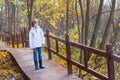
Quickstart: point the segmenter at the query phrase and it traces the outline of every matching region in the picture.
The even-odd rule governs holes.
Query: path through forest
[[[10,48],[6,47],[5,43],[4,43],[0,41],[0,50],[6,50],[10,52],[17,62],[20,67],[27,76],[32,80],[82,80],[77,77],[78,76],[73,75],[69,75],[67,74],[67,70],[62,67],[62,66],[51,60],[48,60],[47,56],[43,55],[43,64],[45,65],[46,69],[44,69],[34,70],[34,65],[32,55],[32,50],[29,48]]]

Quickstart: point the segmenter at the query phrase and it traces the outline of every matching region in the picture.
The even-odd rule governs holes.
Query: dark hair
[[[37,22],[36,20],[32,20],[32,27],[34,27]]]

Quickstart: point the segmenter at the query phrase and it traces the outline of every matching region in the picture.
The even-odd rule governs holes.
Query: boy
[[[38,26],[38,22],[35,20],[32,21],[32,26],[30,31],[29,34],[29,44],[31,49],[32,47],[33,51],[33,57],[35,66],[35,70],[38,70],[39,68],[43,69],[46,68],[42,66],[42,48],[45,43],[44,34],[42,29]],[[39,62],[39,66],[38,64]]]

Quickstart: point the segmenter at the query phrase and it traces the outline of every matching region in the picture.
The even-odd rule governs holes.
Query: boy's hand
[[[44,45],[46,44],[42,44],[42,47],[46,46]]]

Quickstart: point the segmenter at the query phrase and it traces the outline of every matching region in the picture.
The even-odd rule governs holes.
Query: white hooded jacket
[[[42,47],[43,44],[45,44],[44,34],[42,29],[38,26],[36,27],[31,27],[31,29],[29,33],[29,44],[30,48],[35,49],[33,48]]]

